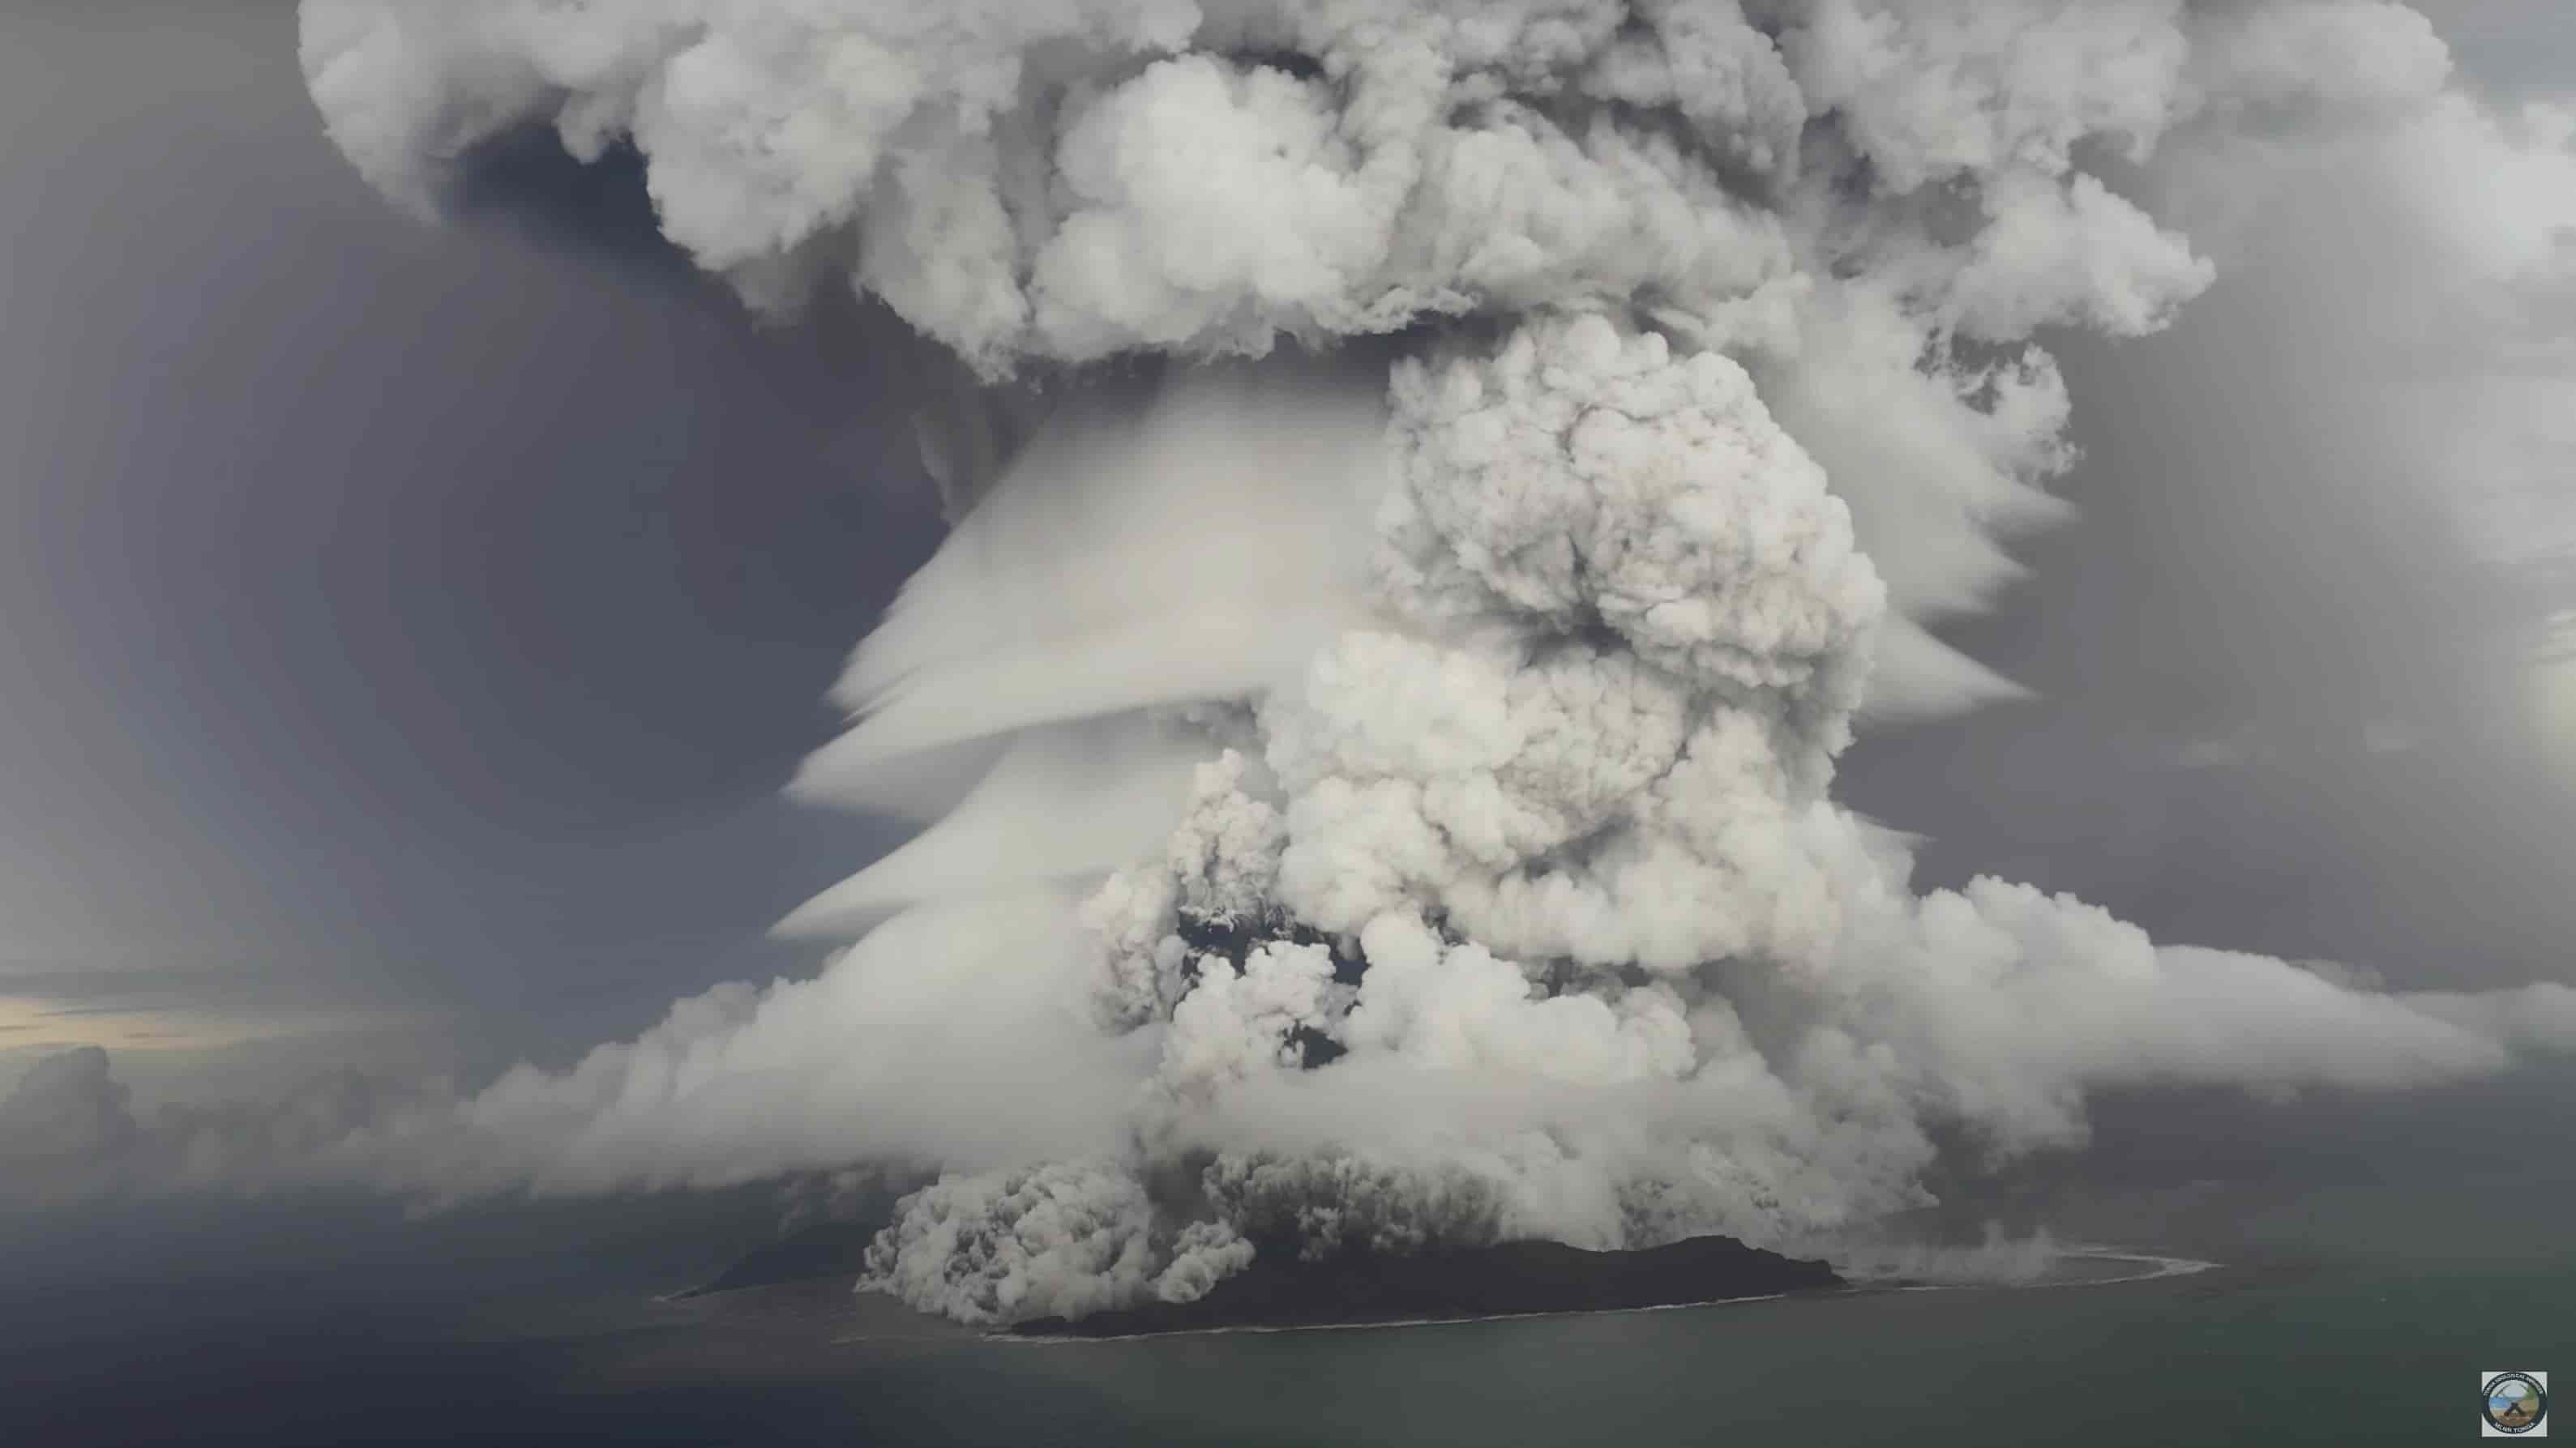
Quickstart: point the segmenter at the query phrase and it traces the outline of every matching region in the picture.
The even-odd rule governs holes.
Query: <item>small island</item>
[[[1267,1253],[1192,1303],[1157,1302],[1069,1319],[1053,1316],[1017,1323],[1005,1331],[1016,1336],[1098,1338],[1225,1329],[1306,1328],[1683,1306],[1836,1287],[1843,1282],[1824,1262],[1790,1258],[1723,1237],[1706,1236],[1648,1249],[1597,1252],[1539,1240],[1399,1255],[1354,1252],[1315,1262]]]

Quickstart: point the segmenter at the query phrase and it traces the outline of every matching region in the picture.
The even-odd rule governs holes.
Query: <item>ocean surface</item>
[[[185,1252],[156,1278],[94,1264],[115,1290],[77,1291],[18,1257],[0,1260],[0,1444],[194,1443],[1481,1444],[2427,1444],[2468,1439],[2479,1370],[2576,1368],[2576,1256],[2548,1248],[2550,1205],[2488,1213],[2484,1233],[2423,1235],[2391,1191],[2292,1201],[2239,1228],[2235,1257],[2205,1271],[2108,1284],[1863,1292],[1658,1311],[1336,1331],[1204,1334],[1109,1342],[989,1340],[831,1283],[795,1284],[680,1302],[657,1301],[619,1276],[685,1281],[702,1262],[651,1244],[701,1234],[719,1213],[658,1235],[637,1225],[577,1253],[514,1259],[527,1238],[574,1222],[405,1226],[369,1231],[290,1229],[246,1246],[138,1219],[127,1245]],[[114,1248],[115,1228],[93,1222],[94,1250]]]
[[[2111,1110],[2078,1190],[2060,1182],[2031,1214],[2069,1236],[2218,1265],[2200,1272],[2109,1284],[1861,1292],[1647,1312],[1311,1332],[1240,1332],[1103,1342],[991,1340],[827,1280],[669,1302],[778,1232],[775,1192],[529,1204],[410,1221],[382,1203],[86,1206],[37,1221],[0,1222],[0,1448],[166,1444],[371,1444],[1618,1445],[2334,1445],[2472,1442],[2480,1372],[2576,1369],[2576,1070],[2415,1104],[2264,1106],[2224,1097],[2123,1123]]]

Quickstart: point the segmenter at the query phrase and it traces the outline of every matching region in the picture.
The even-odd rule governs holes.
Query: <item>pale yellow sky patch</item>
[[[415,1077],[435,1070],[439,1055],[425,1046],[441,1021],[437,1016],[380,1009],[291,1009],[220,1006],[148,992],[125,997],[56,997],[0,993],[0,1095],[4,1095],[25,1067],[47,1055],[87,1045],[108,1050],[117,1076],[136,1090],[138,1107],[211,1088],[219,1097],[250,1089],[282,1089],[318,1070],[347,1067]]]
[[[87,1045],[101,1046],[113,1052],[217,1048],[243,1044],[281,1034],[300,1034],[307,1028],[298,1023],[183,1006],[104,1003],[0,995],[0,1052],[61,1049]]]
[[[2537,728],[2552,747],[2552,756],[2558,767],[2571,781],[2576,781],[2576,611],[2554,618],[2555,627],[2549,644],[2543,648],[2526,673],[2526,685]]]

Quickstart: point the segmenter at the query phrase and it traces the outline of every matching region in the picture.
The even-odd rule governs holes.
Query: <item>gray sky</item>
[[[393,214],[324,143],[295,69],[291,5],[14,5],[0,24],[0,692],[0,982],[0,1081],[38,1044],[171,1026],[207,1050],[121,1041],[120,1075],[241,1058],[245,1035],[400,1018],[430,1057],[463,1040],[468,1073],[634,1031],[679,992],[812,963],[761,939],[769,922],[883,844],[872,826],[783,805],[775,788],[831,723],[819,700],[844,651],[936,537],[901,405],[902,353],[862,318],[767,332],[651,243],[629,178],[521,156],[482,173],[484,224],[434,233]],[[1956,638],[2041,693],[2042,701],[1864,743],[1846,773],[1853,802],[1934,838],[1924,873],[1938,883],[1986,870],[2084,894],[2175,940],[2363,961],[2402,981],[2566,979],[2568,801],[2478,663],[2517,613],[2490,566],[2429,541],[2393,479],[2363,507],[2324,497],[2320,456],[2182,427],[2256,388],[2298,393],[2314,359],[2268,350],[2260,320],[2221,291],[2182,326],[2227,331],[2242,374],[2165,365],[2212,350],[2192,336],[2069,352],[2088,464],[2067,486],[2083,518],[2028,549],[2037,578]],[[2515,91],[2576,74],[2576,37],[2559,0],[2436,6],[2478,72]],[[2287,404],[2331,416],[2330,375]],[[310,1036],[298,1061],[363,1037]]]
[[[275,1020],[423,1012],[464,1016],[484,1054],[563,1050],[645,1022],[677,992],[801,964],[761,940],[765,925],[875,847],[870,828],[775,801],[792,762],[829,732],[821,695],[847,647],[935,536],[901,416],[870,409],[893,385],[857,326],[765,333],[686,268],[639,249],[614,266],[529,224],[435,233],[391,213],[323,140],[296,73],[291,5],[13,7],[0,41],[0,548],[0,964],[20,994],[84,1003],[139,999]],[[550,178],[499,173],[492,185],[547,191],[596,237],[650,219],[625,190],[598,214],[569,162]],[[67,1035],[71,1021],[14,1021],[0,1052]]]
[[[2450,45],[2460,69],[2494,91],[2510,96],[2565,93],[2571,74],[2576,76],[2576,20],[2562,0],[2414,0],[2416,8],[2431,17]]]

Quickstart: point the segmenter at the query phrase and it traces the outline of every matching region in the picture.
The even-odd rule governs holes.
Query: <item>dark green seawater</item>
[[[2442,1443],[2472,1436],[2476,1370],[2574,1356],[2567,1304],[2576,1301],[2576,1269],[2537,1276],[2518,1268],[2386,1273],[2333,1268],[2251,1269],[2103,1288],[1917,1293],[1726,1306],[1695,1311],[1484,1323],[1396,1331],[1195,1338],[1007,1350],[987,1345],[906,1353],[878,1347],[856,1371],[902,1408],[903,1432],[953,1433],[974,1442],[1650,1444],[1913,1444]],[[849,1399],[864,1418],[871,1395]]]
[[[2275,1248],[2200,1274],[2112,1285],[1861,1293],[1668,1311],[1381,1329],[1042,1343],[981,1340],[825,1283],[562,1319],[533,1334],[469,1329],[420,1341],[365,1312],[208,1332],[171,1331],[173,1304],[144,1297],[131,1338],[47,1352],[30,1339],[0,1347],[1,1424],[11,1444],[497,1442],[1013,1444],[2099,1444],[2441,1444],[2471,1437],[2475,1373],[2500,1368],[2576,1370],[2576,1261],[2455,1241],[2401,1261]]]
[[[2184,1121],[2169,1132],[2180,1163],[2224,1173],[2124,1192],[2102,1188],[2051,1217],[2145,1251],[2218,1260],[2209,1272],[2108,1285],[1865,1292],[1670,1311],[1328,1332],[1220,1334],[1106,1342],[993,1342],[824,1281],[665,1303],[651,1294],[705,1281],[775,1221],[774,1198],[546,1207],[413,1224],[364,1212],[221,1219],[106,1213],[0,1243],[0,1448],[149,1443],[1184,1444],[2038,1445],[2435,1444],[2473,1441],[2481,1370],[2552,1370],[2576,1388],[2576,1165],[2561,1079],[2504,1103],[2510,1114],[2391,1115],[2367,1139],[2314,1121],[2232,1159],[2212,1122]],[[2123,1161],[2160,1161],[2156,1140],[2131,1131]]]

